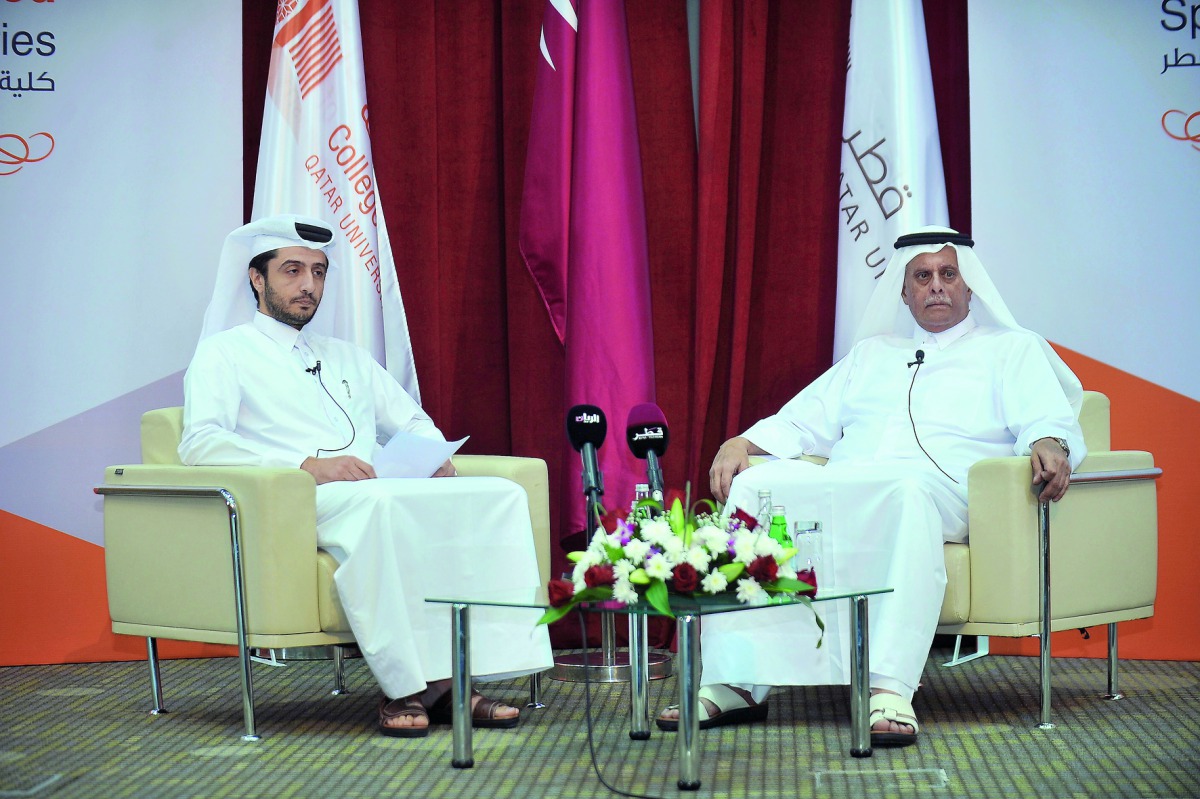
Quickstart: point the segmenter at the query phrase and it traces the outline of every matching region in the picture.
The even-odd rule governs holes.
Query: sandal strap
[[[869,724],[873,725],[879,721],[884,720],[911,726],[915,734],[920,731],[911,703],[898,695],[889,693],[880,693],[870,696],[870,703]]]
[[[381,722],[395,719],[404,716],[410,716],[414,718],[424,717],[428,720],[428,712],[421,702],[414,696],[404,697],[405,698],[391,699],[385,698],[381,700],[378,713]]]

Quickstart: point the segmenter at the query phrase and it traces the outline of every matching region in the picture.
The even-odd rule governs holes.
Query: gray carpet
[[[349,696],[330,696],[331,666],[321,661],[255,669],[260,742],[244,744],[235,659],[166,661],[162,670],[168,715],[149,717],[149,679],[144,662],[0,668],[0,797],[379,797],[602,797],[614,795],[598,781],[589,761],[584,685],[545,681],[545,709],[528,711],[516,730],[476,730],[474,769],[452,769],[450,728],[437,726],[425,740],[386,739],[372,730],[378,692],[362,660],[348,661]],[[870,759],[849,757],[849,690],[843,687],[775,689],[766,724],[702,731],[700,738],[702,788],[693,794],[676,790],[675,736],[655,730],[649,742],[629,740],[627,688],[592,685],[593,736],[598,763],[607,780],[625,792],[675,797],[1200,797],[1200,663],[1123,661],[1120,686],[1127,699],[1104,702],[1105,672],[1103,661],[1059,659],[1054,664],[1054,731],[1035,730],[1039,706],[1037,659],[993,656],[949,670],[938,665],[949,653],[934,651],[914,706],[924,726],[917,747],[876,751]],[[517,704],[528,697],[527,681],[492,683],[487,693]],[[651,709],[669,704],[677,689],[674,678],[651,684]]]

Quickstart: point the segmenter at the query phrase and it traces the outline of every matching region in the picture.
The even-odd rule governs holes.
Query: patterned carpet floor
[[[520,797],[603,797],[616,795],[597,780],[590,761],[584,684],[544,681],[545,709],[524,711],[525,719],[516,730],[476,730],[473,769],[452,769],[450,727],[439,726],[419,741],[384,738],[373,731],[378,691],[363,661],[348,661],[348,695],[331,696],[332,670],[328,662],[291,663],[282,668],[254,666],[260,742],[244,744],[236,659],[165,661],[162,676],[168,715],[149,716],[149,675],[145,663],[112,663],[0,668],[0,797],[322,797]],[[1037,659],[993,656],[950,669],[939,666],[949,653],[934,650],[914,705],[924,726],[917,747],[875,751],[872,758],[850,758],[849,693],[845,687],[775,689],[767,723],[700,732],[701,788],[695,792],[678,791],[675,736],[655,730],[647,742],[628,738],[628,686],[590,685],[592,733],[597,763],[606,780],[620,790],[645,796],[696,797],[1112,797],[1158,799],[1200,796],[1200,663],[1126,661],[1121,664],[1122,701],[1104,702],[1105,670],[1103,661],[1059,659],[1054,662],[1054,730],[1035,730],[1039,709]],[[528,681],[491,683],[486,692],[515,704],[528,698]],[[651,683],[651,712],[671,702],[678,685],[673,677]]]

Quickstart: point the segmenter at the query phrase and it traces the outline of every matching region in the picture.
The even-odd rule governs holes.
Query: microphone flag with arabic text
[[[547,0],[544,10],[520,221],[520,250],[548,310],[556,334],[565,347],[566,376],[565,410],[576,404],[598,405],[611,420],[624,420],[632,406],[655,399],[649,264],[641,165],[624,3],[589,0]],[[636,482],[645,482],[644,464],[633,456],[618,438],[599,450],[607,508],[631,503]],[[569,532],[585,529],[583,498],[576,502],[567,499]],[[574,470],[565,470],[563,498],[579,497],[581,491]]]
[[[835,361],[848,353],[874,287],[892,253],[897,236],[926,225],[949,225],[945,186],[922,3],[921,0],[896,0],[887,4],[854,0],[851,12],[848,67],[843,128],[839,210],[838,273],[834,349]]]
[[[321,218],[334,229],[334,245],[328,250],[332,264],[320,315],[333,325],[321,331],[364,347],[419,402],[419,390],[405,313],[376,181],[371,143],[357,0],[309,0],[303,3],[279,2],[275,26],[252,213],[253,220],[286,212]]]

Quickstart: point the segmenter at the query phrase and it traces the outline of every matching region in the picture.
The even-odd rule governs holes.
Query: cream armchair
[[[987,636],[1018,637],[1039,635],[1048,616],[1051,631],[1108,625],[1108,697],[1117,698],[1117,623],[1153,615],[1157,574],[1157,508],[1155,478],[1161,473],[1149,452],[1110,450],[1109,399],[1098,392],[1085,392],[1080,420],[1089,453],[1072,478],[1072,486],[1062,501],[1042,506],[1032,489],[1029,458],[1017,456],[980,460],[968,472],[969,543],[943,545],[948,581],[937,632],[947,634],[981,636],[979,654],[959,659],[957,645],[952,666],[987,652]],[[1041,636],[1041,726],[1050,726],[1050,636]],[[805,460],[823,464],[825,459],[803,456]]]
[[[315,483],[309,474],[297,468],[183,466],[176,453],[182,432],[182,407],[148,411],[141,420],[142,464],[109,467],[97,493],[104,495],[105,556],[109,609],[114,633],[146,637],[155,713],[164,712],[156,640],[160,638],[234,645],[239,650],[246,740],[257,740],[250,655],[251,649],[293,649],[318,646],[334,646],[335,692],[342,690],[342,648],[355,642],[333,582],[336,560],[316,548]],[[457,455],[453,459],[459,474],[503,476],[522,485],[527,491],[542,584],[548,583],[550,567],[548,477],[545,462],[534,458]]]

